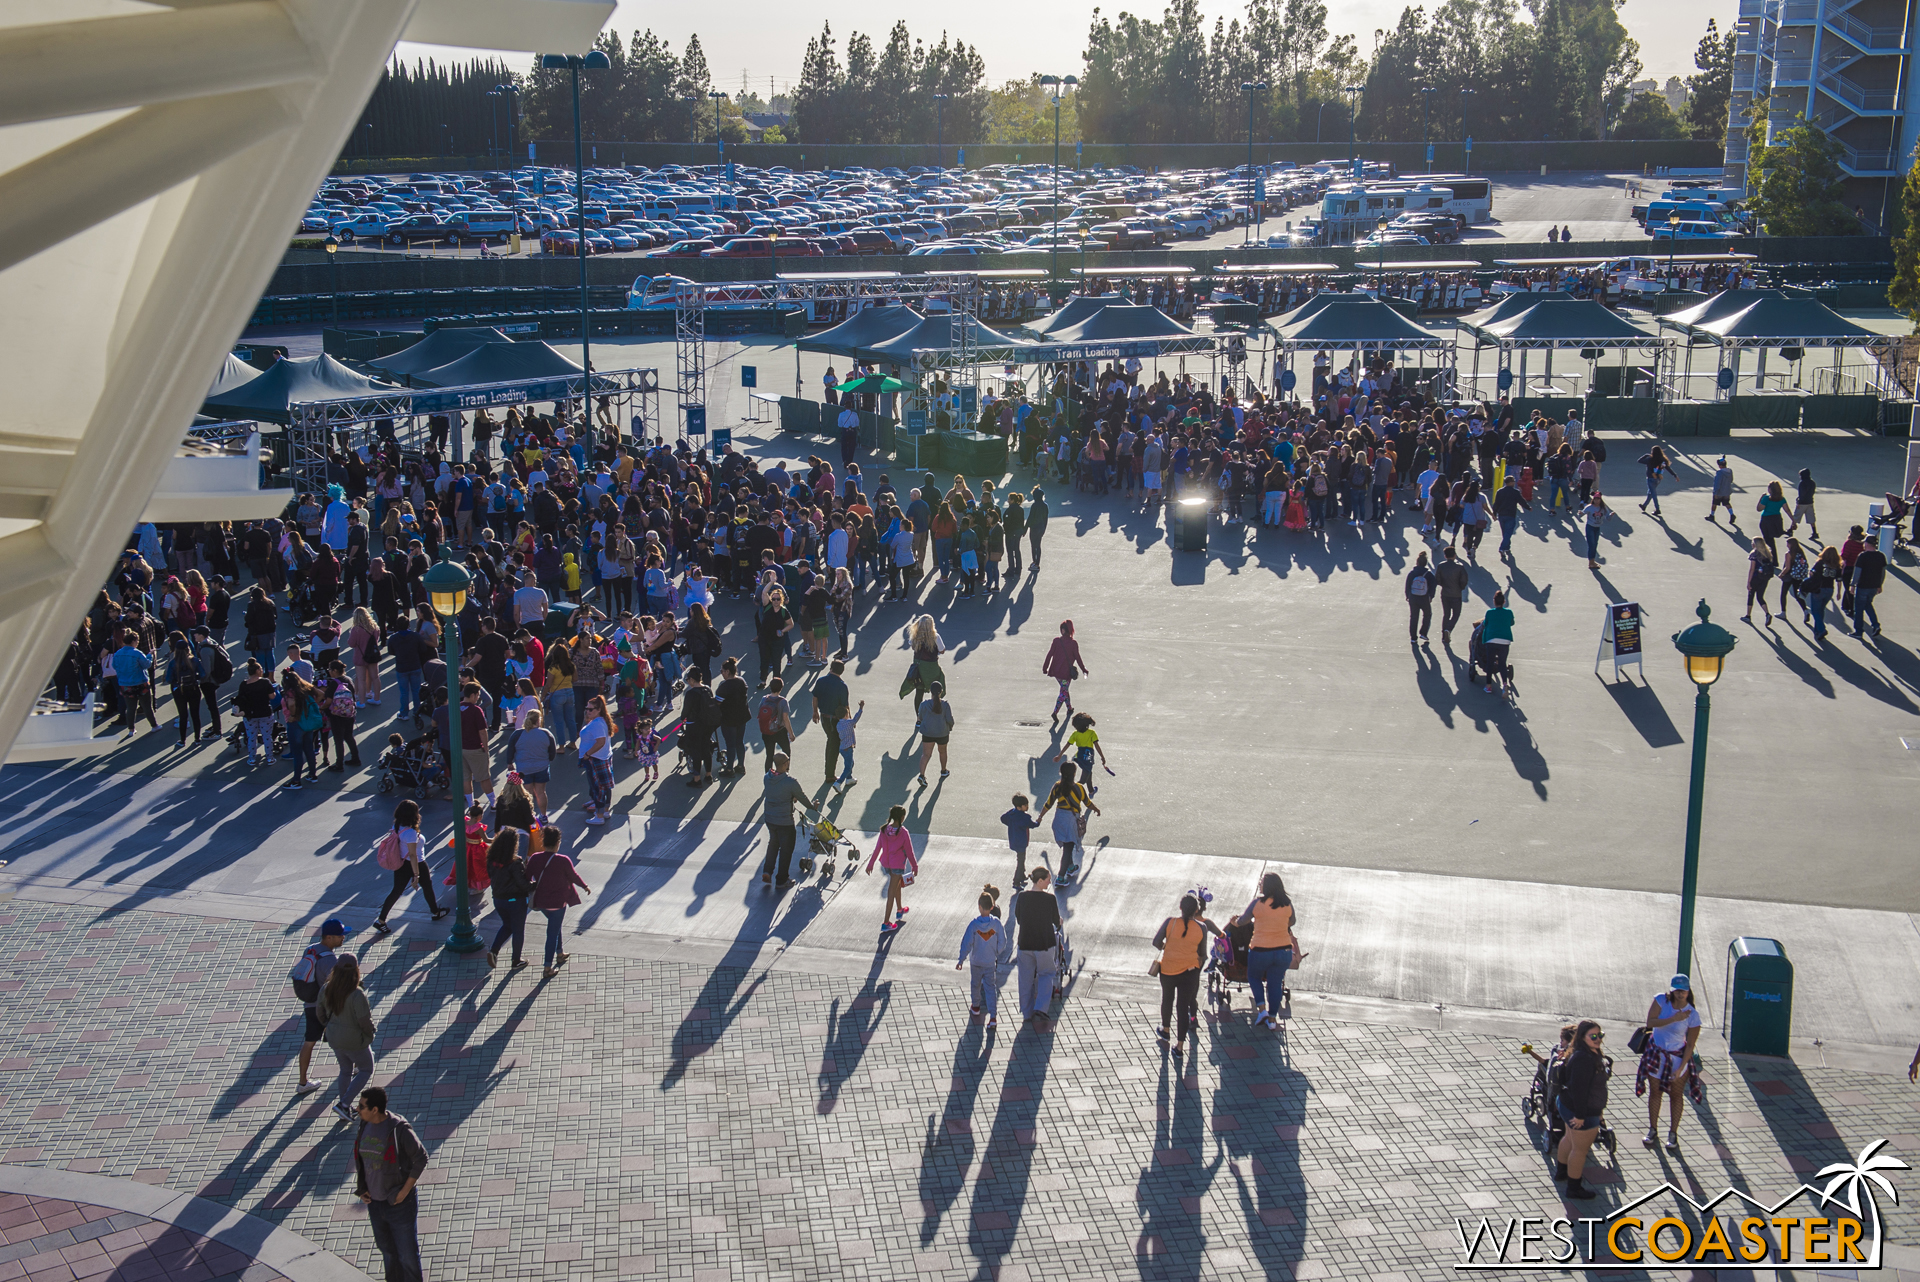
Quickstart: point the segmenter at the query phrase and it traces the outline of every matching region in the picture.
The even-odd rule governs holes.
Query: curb
[[[244,1252],[295,1282],[372,1282],[365,1273],[298,1234],[247,1213],[198,1196],[124,1179],[69,1171],[0,1164],[0,1193],[19,1194],[96,1205],[147,1217]]]

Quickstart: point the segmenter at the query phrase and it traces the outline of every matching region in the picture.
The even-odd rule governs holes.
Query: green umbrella
[[[873,394],[896,393],[909,390],[908,385],[892,378],[880,375],[868,375],[839,385],[838,391]]]

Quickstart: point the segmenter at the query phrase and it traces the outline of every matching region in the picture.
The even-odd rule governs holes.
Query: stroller
[[[287,736],[285,724],[276,717],[271,721],[270,744],[266,749],[269,763],[279,758],[287,749]],[[225,736],[225,741],[231,749],[243,755],[248,752],[245,722],[236,716],[233,726]]]
[[[1206,971],[1209,996],[1227,1009],[1231,1008],[1233,986],[1247,984],[1250,943],[1253,933],[1253,921],[1247,920],[1228,924],[1223,930],[1223,935],[1213,940]],[[1290,1007],[1291,993],[1283,978],[1280,984],[1280,1005]]]
[[[391,747],[380,757],[378,787],[381,793],[390,793],[401,787],[413,788],[417,799],[426,800],[433,789],[446,786],[448,778],[433,735],[428,735],[397,748]]]
[[[1877,539],[1881,527],[1890,525],[1895,529],[1895,546],[1905,546],[1905,541],[1900,532],[1902,521],[1912,512],[1912,503],[1890,492],[1884,492],[1885,510],[1881,515],[1869,515],[1867,532],[1869,540]]]
[[[1486,646],[1482,639],[1482,623],[1475,623],[1471,631],[1468,651],[1470,667],[1469,676],[1477,681],[1479,673],[1484,673],[1486,685],[1494,686],[1510,701],[1517,699],[1517,688],[1514,678],[1514,668],[1508,656],[1512,646]]]
[[[845,837],[833,823],[823,817],[806,827],[807,851],[799,858],[798,877],[803,880],[812,877],[817,869],[823,877],[833,877],[840,848],[843,844],[847,849],[846,875],[851,876],[857,861],[857,851],[852,840]]]
[[[1558,1146],[1565,1133],[1566,1125],[1554,1104],[1560,1090],[1560,1079],[1564,1062],[1556,1051],[1548,1056],[1547,1061],[1538,1063],[1523,1106],[1526,1123],[1542,1128],[1544,1151],[1550,1156],[1557,1152]],[[1616,1152],[1616,1137],[1612,1128],[1603,1120],[1594,1142],[1596,1146],[1604,1146],[1611,1157]],[[1603,1056],[1602,1060],[1607,1076],[1611,1078],[1614,1060],[1609,1056]],[[1523,1043],[1522,1053],[1532,1054],[1532,1045]]]

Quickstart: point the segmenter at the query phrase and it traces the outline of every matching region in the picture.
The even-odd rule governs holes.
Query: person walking
[[[356,1118],[351,1106],[358,1091],[369,1082],[375,1066],[372,1050],[376,1034],[368,1000],[362,987],[359,961],[351,952],[338,955],[316,1002],[316,1017],[338,1064],[338,1098],[331,1109],[344,1121],[351,1122]]]
[[[1074,624],[1070,619],[1060,623],[1059,634],[1051,643],[1042,663],[1042,672],[1054,678],[1058,684],[1058,693],[1051,717],[1057,720],[1063,706],[1069,716],[1074,712],[1070,689],[1072,681],[1079,675],[1090,675],[1090,671],[1085,664],[1076,638]]]
[[[264,764],[271,767],[274,758],[272,734],[275,688],[257,660],[248,659],[244,677],[235,690],[233,697],[235,711],[241,719],[250,769]]]
[[[1796,500],[1789,526],[1789,532],[1797,531],[1798,524],[1804,519],[1809,525],[1811,540],[1821,542],[1817,529],[1815,506],[1816,486],[1809,469],[1804,468],[1799,471],[1796,489]]]
[[[1042,488],[1037,485],[1030,490],[1027,508],[1027,528],[1031,558],[1030,575],[1037,575],[1041,562],[1042,543],[1049,519],[1049,511]]]
[[[850,691],[843,676],[845,665],[843,660],[836,658],[830,661],[828,674],[820,677],[814,682],[812,721],[823,728],[825,743],[824,766],[824,786],[833,786],[840,762],[840,724],[847,715],[850,701]]]
[[[1658,493],[1662,473],[1677,479],[1677,475],[1662,447],[1656,445],[1637,460],[1645,469],[1646,497],[1640,506],[1643,513],[1652,505],[1652,513],[1656,518],[1660,517]]]
[[[320,687],[320,700],[326,716],[329,732],[328,739],[336,762],[329,768],[335,772],[344,772],[350,763],[355,770],[362,767],[354,732],[355,714],[361,705],[344,663],[337,659],[329,664],[327,675]],[[325,761],[326,744],[321,759]]]
[[[153,730],[158,728],[154,708],[152,684],[153,664],[151,657],[139,646],[139,633],[129,628],[121,633],[121,646],[111,654],[110,665],[116,680],[121,713],[121,723],[125,726],[127,739],[134,736],[136,719],[143,714]]]
[[[1866,636],[1868,629],[1866,620],[1871,619],[1871,633],[1876,636],[1881,634],[1881,625],[1872,601],[1883,590],[1888,570],[1888,559],[1875,544],[1864,544],[1854,560],[1850,582],[1852,599],[1851,620],[1855,637]]]
[[[384,935],[392,932],[387,920],[392,909],[409,888],[417,885],[426,898],[434,921],[440,920],[447,912],[436,903],[431,875],[424,858],[424,847],[418,830],[421,814],[418,803],[408,798],[395,806],[391,829],[375,850],[379,866],[393,873],[392,886],[373,925],[374,929]]]
[[[1190,891],[1180,899],[1180,916],[1166,918],[1152,939],[1152,946],[1161,952],[1157,971],[1161,986],[1161,1021],[1156,1034],[1163,1043],[1172,1042],[1176,1056],[1180,1054],[1187,1035],[1198,1030],[1197,998],[1208,935],[1223,935],[1218,927],[1201,914],[1201,904],[1197,895]],[[1175,1027],[1176,1004],[1179,1023]]]
[[[776,751],[771,754],[769,770],[764,774],[762,806],[768,838],[761,879],[762,885],[784,890],[792,884],[791,865],[797,838],[796,804],[809,812],[817,812],[819,808],[796,779],[789,773],[790,759],[787,753]]]
[[[580,876],[572,859],[560,850],[562,833],[556,826],[548,825],[541,829],[542,851],[527,862],[527,879],[532,886],[531,905],[546,917],[543,978],[553,979],[570,955],[562,949],[565,916],[568,908],[579,905],[581,894],[591,894],[591,888]]]
[[[189,718],[192,724],[194,743],[200,742],[203,732],[201,710],[204,671],[192,645],[184,634],[176,631],[170,634],[170,653],[166,673],[175,707],[179,746],[184,748],[187,743]]]
[[[1007,828],[1009,846],[1016,857],[1016,869],[1013,884],[1016,890],[1022,888],[1026,881],[1025,861],[1031,832],[1039,826],[1039,820],[1029,812],[1030,800],[1023,792],[1012,796],[1011,808],[1000,817],[1000,822]]]
[[[838,743],[843,761],[841,776],[832,782],[834,787],[843,791],[859,783],[854,774],[854,760],[857,724],[864,712],[864,699],[853,711],[843,713],[837,724]]]
[[[579,762],[586,775],[589,791],[586,824],[597,826],[605,824],[610,810],[613,787],[612,762],[612,720],[603,696],[597,694],[589,699],[586,708],[587,723],[580,730],[577,742]]]
[[[712,690],[719,712],[719,724],[723,745],[720,774],[745,775],[745,728],[754,718],[749,706],[750,691],[744,679],[738,674],[738,661],[730,657],[723,660],[720,666],[720,679]]]
[[[1259,893],[1242,914],[1230,920],[1229,926],[1250,921],[1252,928],[1247,968],[1247,976],[1254,1012],[1253,1025],[1275,1028],[1285,986],[1285,978],[1297,955],[1297,942],[1293,934],[1295,911],[1279,873],[1270,871],[1263,875]]]
[[[1510,471],[1503,485],[1495,492],[1492,502],[1493,513],[1502,531],[1502,537],[1498,552],[1502,559],[1512,559],[1512,540],[1518,526],[1519,512],[1530,509],[1531,505],[1522,492],[1516,476]]]
[[[1561,1088],[1552,1105],[1567,1126],[1556,1153],[1556,1177],[1566,1181],[1566,1197],[1591,1200],[1596,1194],[1581,1183],[1588,1154],[1602,1126],[1607,1097],[1608,1068],[1602,1054],[1604,1035],[1598,1023],[1585,1019],[1577,1025],[1571,1049],[1560,1075]]]
[[[302,1002],[304,1018],[304,1038],[298,1058],[299,1079],[295,1094],[304,1095],[319,1089],[320,1084],[310,1079],[309,1072],[315,1047],[324,1038],[325,1024],[318,1017],[316,1005],[337,961],[336,950],[343,945],[348,932],[340,919],[328,919],[321,927],[319,942],[308,946],[290,973],[290,979],[296,998]]]
[[[1065,762],[1059,766],[1060,779],[1049,791],[1037,819],[1044,820],[1049,810],[1054,811],[1052,835],[1061,848],[1060,868],[1060,885],[1071,885],[1076,878],[1079,866],[1075,856],[1081,845],[1085,830],[1085,814],[1101,812],[1093,802],[1087,785],[1077,781],[1078,768],[1075,762]]]
[[[1804,590],[1804,601],[1810,615],[1814,641],[1825,641],[1828,631],[1826,616],[1827,607],[1832,603],[1842,575],[1839,549],[1835,546],[1827,546],[1813,562],[1807,573]]]
[[[301,769],[304,764],[310,782],[317,783],[318,733],[325,719],[317,690],[289,667],[281,676],[281,714],[287,730],[293,772],[285,787],[289,790],[300,790]]]
[[[1669,1128],[1664,1147],[1669,1153],[1679,1153],[1678,1129],[1684,1110],[1683,1096],[1690,1093],[1698,1103],[1701,1093],[1692,1069],[1693,1055],[1703,1022],[1693,998],[1688,974],[1674,974],[1669,989],[1653,998],[1644,1021],[1651,1035],[1636,1072],[1635,1094],[1648,1096],[1648,1129],[1641,1142],[1650,1149],[1656,1145],[1662,1096],[1670,1098]]]
[[[772,678],[755,711],[755,720],[761,736],[763,751],[770,762],[776,751],[790,756],[794,731],[791,719],[791,707],[783,692],[785,683],[779,678]]]
[[[1465,563],[1460,560],[1457,549],[1450,545],[1441,550],[1441,561],[1434,574],[1439,588],[1443,645],[1450,642],[1452,632],[1460,617],[1464,606],[1464,600],[1470,584],[1471,572]]]
[[[1428,562],[1428,552],[1422,551],[1417,554],[1415,566],[1409,572],[1404,583],[1404,595],[1409,607],[1409,641],[1414,642],[1427,637],[1432,621],[1432,603],[1438,587],[1438,582]]]
[[[367,1207],[370,1226],[383,1259],[387,1282],[419,1282],[424,1276],[418,1241],[418,1183],[428,1164],[426,1150],[406,1118],[388,1110],[388,1095],[382,1088],[368,1087],[359,1094],[354,1150],[356,1194]]]
[[[997,908],[999,890],[987,883],[978,898],[979,915],[968,924],[961,939],[956,970],[971,965],[969,980],[971,1017],[985,1016],[985,1027],[990,1030],[997,1028],[997,1008],[1000,968],[1012,955],[1012,938]]]
[[[1779,551],[1776,541],[1786,533],[1786,516],[1787,502],[1781,484],[1777,481],[1769,482],[1766,490],[1756,502],[1756,510],[1760,515],[1760,532],[1777,558]]]
[[[948,742],[955,724],[955,719],[950,703],[944,699],[944,686],[936,681],[931,687],[926,698],[917,705],[916,726],[922,738],[922,745],[917,782],[923,787],[927,785],[926,769],[936,750],[939,754],[941,779],[948,777]]]
[[[887,895],[883,908],[882,935],[892,933],[904,925],[909,909],[904,902],[904,889],[917,875],[917,858],[914,852],[911,837],[903,825],[907,814],[905,806],[895,805],[890,808],[887,822],[880,831],[871,852],[866,872],[871,875],[877,862],[887,876]]]
[[[1058,901],[1051,887],[1051,873],[1044,866],[1032,869],[1029,889],[1016,894],[1012,908],[1018,954],[1016,963],[1018,1007],[1023,1020],[1032,1020],[1036,1033],[1049,1033],[1051,1025],[1048,1013],[1051,1009],[1062,923]]]
[[[1717,511],[1724,506],[1729,513],[1729,524],[1737,527],[1737,518],[1731,502],[1734,481],[1732,471],[1725,456],[1716,460],[1716,470],[1713,476],[1709,514],[1706,519],[1717,524]]]
[[[1744,621],[1751,622],[1751,608],[1756,601],[1761,604],[1767,625],[1772,623],[1773,615],[1767,604],[1767,588],[1777,571],[1773,550],[1769,543],[1762,537],[1755,537],[1752,541],[1749,557],[1746,610],[1742,617]]]
[[[492,889],[495,912],[501,923],[487,955],[489,969],[496,968],[500,948],[510,939],[512,943],[510,970],[519,970],[529,965],[522,957],[529,900],[533,887],[527,873],[528,831],[508,826],[495,835],[488,848],[487,869]]]
[[[1596,490],[1591,494],[1582,510],[1588,569],[1599,569],[1601,564],[1597,554],[1602,526],[1610,511],[1602,495]]]

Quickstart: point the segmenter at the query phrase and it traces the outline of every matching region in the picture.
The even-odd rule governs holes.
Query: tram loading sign
[[[1617,678],[1620,668],[1628,664],[1639,665],[1644,675],[1641,606],[1635,602],[1614,602],[1607,607],[1596,662],[1596,670],[1601,663],[1612,660]]]

